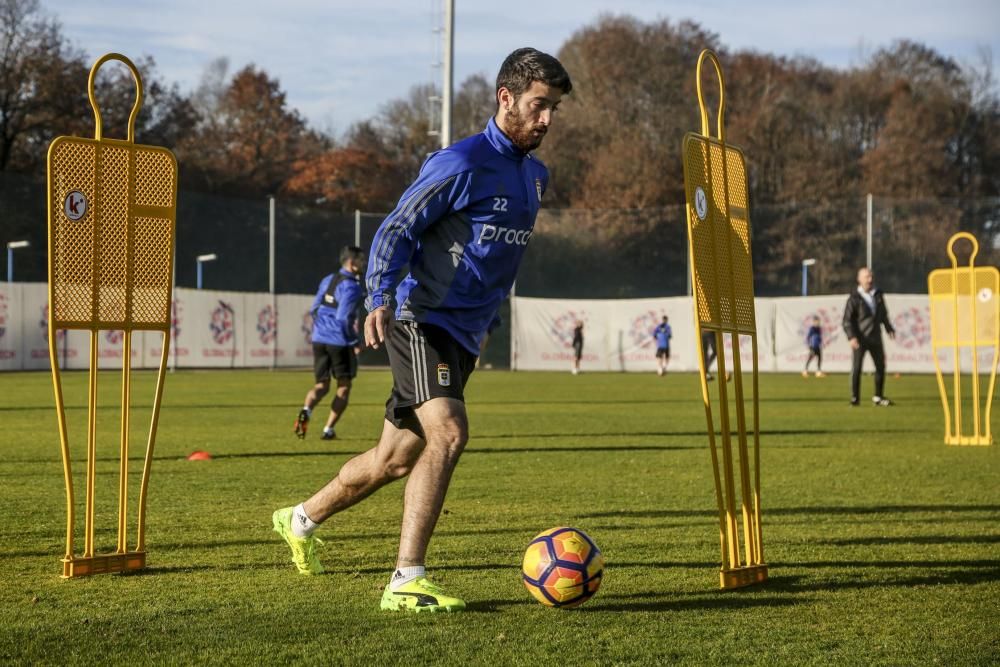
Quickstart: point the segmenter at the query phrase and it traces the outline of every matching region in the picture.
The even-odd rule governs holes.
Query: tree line
[[[693,69],[700,50],[710,46],[720,55],[726,74],[726,138],[744,149],[748,159],[751,199],[755,211],[755,262],[759,270],[785,271],[806,253],[829,258],[828,266],[851,265],[857,255],[857,233],[845,233],[845,214],[830,214],[870,193],[895,200],[952,202],[922,209],[894,222],[892,234],[914,252],[943,246],[943,239],[960,228],[991,237],[999,230],[995,207],[965,207],[952,204],[996,198],[1000,192],[1000,106],[988,52],[975,64],[963,64],[918,42],[903,40],[876,50],[850,69],[834,69],[812,59],[730,49],[711,31],[693,21],[643,20],[609,14],[576,31],[557,52],[575,82],[539,155],[553,174],[546,208],[649,212],[648,220],[684,201],[680,146],[684,133],[700,128]],[[437,142],[430,99],[439,93],[435,85],[422,83],[336,136],[316,130],[289,103],[278,79],[251,63],[233,71],[225,58],[209,64],[196,88],[188,92],[161,77],[151,55],[136,61],[145,81],[146,99],[136,127],[137,141],[170,147],[178,156],[182,189],[249,198],[274,194],[336,211],[389,211]],[[41,174],[48,142],[59,134],[93,135],[93,119],[86,93],[89,60],[35,0],[0,0],[0,171]],[[483,73],[462,81],[454,96],[453,127],[456,138],[479,131],[495,109],[492,81]],[[132,101],[130,75],[124,68],[107,66],[96,85],[107,136],[123,136]],[[600,226],[600,235],[628,246],[657,231],[628,215],[582,215],[580,224]],[[711,72],[705,82],[713,128],[717,87]]]

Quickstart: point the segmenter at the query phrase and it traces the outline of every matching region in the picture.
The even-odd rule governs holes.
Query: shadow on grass
[[[491,454],[507,455],[529,453],[663,451],[701,450],[707,447],[704,441],[694,444],[597,446],[507,447],[501,448],[469,446],[462,455]],[[521,439],[572,438],[576,439],[610,437],[705,437],[705,431],[677,432],[651,432],[611,433],[512,434],[498,435],[475,435],[472,440],[507,439]],[[289,450],[211,454],[213,460],[274,458],[357,456],[367,450],[332,449],[328,450],[293,451]],[[776,430],[763,432],[762,435],[804,435],[831,434],[836,431],[816,430]],[[830,448],[831,445],[816,443],[796,443],[792,445],[775,445],[771,449],[796,448]],[[28,464],[48,463],[57,465],[60,460],[51,458],[9,460],[5,463]],[[153,455],[153,461],[185,461],[184,455]],[[121,460],[116,456],[104,456],[94,459],[100,463],[117,463]],[[0,477],[25,476],[22,472],[0,473]],[[353,439],[343,438],[338,442],[370,442],[369,439]],[[129,462],[143,462],[143,456],[129,456]],[[97,471],[98,475],[119,474],[115,471]]]
[[[992,560],[982,561],[933,561],[915,564],[908,562],[882,562],[878,561],[857,563],[857,567],[868,568],[872,567],[890,569],[905,567],[922,567],[934,570],[920,575],[893,576],[888,572],[884,573],[885,578],[875,580],[858,578],[851,573],[843,575],[834,580],[801,583],[801,577],[779,575],[771,578],[764,586],[767,590],[793,593],[886,588],[945,585],[951,584],[966,585],[1000,581],[1000,561]],[[822,567],[815,563],[805,563],[797,566],[812,567]],[[845,566],[834,562],[825,565],[832,568]],[[786,564],[791,567],[797,564]]]
[[[580,446],[554,447],[522,447],[498,448],[470,447],[462,455],[491,454],[511,454],[557,452],[612,452],[694,450],[703,449],[705,445],[695,445],[634,445],[586,447]],[[212,454],[212,460],[271,458],[324,457],[355,456],[364,452],[359,450],[286,451],[249,452]],[[41,463],[60,463],[55,459],[18,459],[16,463],[28,464]],[[185,456],[154,456],[153,461],[185,461]],[[117,463],[121,460],[117,457],[97,457],[96,462]],[[98,475],[118,475],[118,470],[112,471],[97,471]],[[143,462],[143,457],[129,457],[130,462]],[[558,437],[581,437],[574,434],[565,434]],[[19,477],[24,475],[19,472],[6,475]],[[630,435],[660,435],[658,434],[626,434]],[[0,472],[0,477],[6,476]],[[154,470],[153,475],[159,474]]]
[[[943,585],[971,585],[1000,580],[1000,560],[961,560],[957,561],[834,561],[771,564],[772,575],[767,582],[751,587],[726,591],[719,590],[709,595],[699,591],[684,594],[649,592],[626,595],[598,595],[594,602],[580,608],[581,612],[621,611],[626,612],[644,611],[667,612],[712,609],[735,610],[748,608],[790,606],[814,601],[811,593],[888,588]],[[876,580],[859,578],[854,572],[841,572],[835,580],[819,581],[808,581],[802,575],[786,574],[772,574],[776,570],[795,567],[846,570],[853,568],[880,568],[888,571],[880,573],[884,578]],[[681,567],[702,568],[717,567],[717,563],[679,562],[661,563],[611,563],[608,567]],[[900,572],[893,576],[892,570],[915,567],[931,570],[923,574]]]
[[[784,507],[764,508],[763,517],[793,515],[854,515],[953,512],[1000,512],[1000,505],[976,505],[943,504],[937,505],[924,504],[906,505],[895,504],[891,505],[849,506]],[[601,512],[582,515],[581,518],[661,518],[703,516],[717,516],[718,512],[714,510],[621,510],[623,511]]]
[[[851,545],[865,545],[922,544],[993,544],[1000,543],[1000,535],[965,535],[959,536],[937,535],[917,535],[913,536],[880,536],[849,538],[840,538],[818,541],[817,544],[842,546]]]

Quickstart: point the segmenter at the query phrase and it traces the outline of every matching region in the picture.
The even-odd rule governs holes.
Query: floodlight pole
[[[355,246],[361,248],[361,212],[359,209],[355,209]]]
[[[275,293],[275,242],[276,228],[275,223],[276,201],[274,195],[269,195],[269,227],[268,262],[269,288],[269,293],[273,296]]]
[[[441,148],[447,148],[451,143],[452,131],[451,126],[452,112],[454,42],[454,0],[444,0],[445,6],[445,13],[443,37],[444,41],[443,48],[444,55],[443,62],[443,88],[441,122]]]
[[[873,219],[873,196],[870,192],[866,197],[866,216],[867,222],[866,245],[866,266],[870,269],[872,269],[873,258],[872,257],[872,241]]]
[[[803,297],[808,295],[808,267],[816,264],[816,258],[809,258],[802,260],[802,289],[801,293]]]
[[[271,298],[271,309],[272,315],[275,319],[276,326],[278,327],[276,302],[275,253],[276,221],[276,200],[273,195],[269,195],[269,244],[268,248],[269,262],[269,291]],[[275,335],[272,347],[271,361],[270,366],[271,370],[275,369],[277,352],[277,335]]]
[[[510,342],[511,346],[510,350],[511,358],[510,364],[512,372],[518,371],[518,359],[517,330],[516,287],[516,279],[512,285],[509,297],[510,301],[511,314],[510,321]]]
[[[7,280],[8,284],[13,283],[14,275],[13,267],[14,255],[14,250],[29,247],[31,243],[25,239],[20,241],[15,241],[7,242]]]
[[[203,264],[207,262],[214,261],[218,258],[217,254],[213,253],[196,256],[197,268],[197,289],[201,291],[203,284]]]

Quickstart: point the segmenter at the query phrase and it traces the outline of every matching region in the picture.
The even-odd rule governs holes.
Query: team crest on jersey
[[[450,369],[448,364],[437,364],[437,376],[438,384],[443,387],[448,387],[451,383]]]
[[[542,184],[540,178],[536,178],[535,183],[536,191],[539,203],[542,199]]]

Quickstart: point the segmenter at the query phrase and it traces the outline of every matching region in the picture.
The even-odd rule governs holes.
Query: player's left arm
[[[877,296],[878,296],[880,302],[882,313],[882,320],[890,339],[895,339],[895,330],[892,325],[889,318],[888,311],[882,292],[880,291]]]

